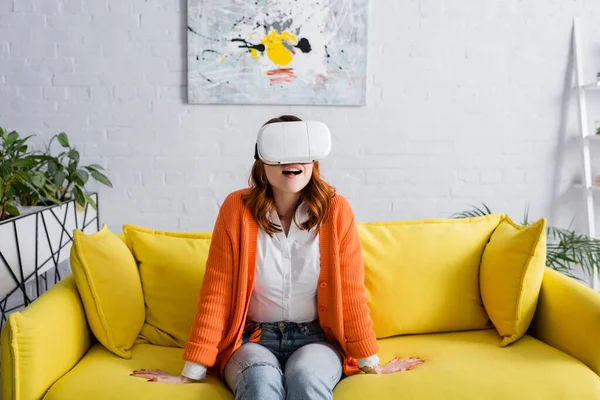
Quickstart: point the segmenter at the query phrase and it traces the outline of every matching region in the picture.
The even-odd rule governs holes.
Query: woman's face
[[[299,164],[269,165],[264,165],[265,170],[269,183],[275,188],[283,192],[290,193],[298,193],[306,187],[312,177],[313,167],[313,163],[308,164]]]

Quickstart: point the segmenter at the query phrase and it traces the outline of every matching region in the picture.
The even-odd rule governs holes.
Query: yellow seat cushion
[[[334,400],[371,398],[375,399],[432,400],[504,400],[508,399],[531,400],[545,400],[600,399],[600,378],[580,361],[527,335],[511,346],[503,348],[496,346],[499,338],[495,329],[464,332],[403,336],[379,340],[380,348],[379,356],[384,364],[394,357],[420,356],[427,362],[411,371],[386,375],[368,375],[360,374],[345,378],[334,388]],[[135,369],[160,369],[179,374],[183,366],[182,349],[142,344],[133,346],[131,359],[127,360],[115,356],[99,345],[94,345],[77,365],[50,388],[44,400],[100,400],[109,399],[150,400],[156,399],[201,400],[233,399],[233,395],[221,381],[209,375],[205,381],[196,384],[174,385],[147,382],[143,379],[128,376]]]
[[[501,348],[497,345],[499,338],[495,329],[473,331],[396,337],[379,340],[381,362],[386,363],[394,357],[418,356],[426,359],[425,363],[410,371],[386,375],[357,375],[341,381],[334,391],[334,399],[375,399],[432,400],[570,400],[578,399],[600,400],[600,378],[580,361],[530,336],[526,335],[511,346]]]
[[[211,233],[166,232],[128,225],[123,226],[124,234],[138,264],[146,307],[146,319],[138,342],[144,341],[158,345],[183,347],[188,339],[196,311],[210,245]]]
[[[542,219],[528,226],[521,226],[513,222],[510,218],[506,217],[494,232],[483,253],[480,271],[480,288],[484,306],[492,322],[502,338],[501,346],[505,346],[518,340],[527,330],[533,318],[537,304],[544,273],[546,258],[546,220]]]
[[[96,338],[108,349],[118,355],[126,358],[130,356],[130,349],[133,345],[143,325],[145,316],[143,293],[136,262],[126,244],[104,225],[100,231],[89,236],[79,230],[75,230],[73,244],[71,250],[71,267],[86,313],[87,320]]]
[[[409,334],[482,329],[488,329],[492,327],[481,300],[479,284],[479,268],[484,248],[493,232],[504,217],[501,213],[477,218],[367,223],[357,223],[362,248],[365,267],[365,284],[370,301],[369,305],[376,335],[380,338],[403,334]]]
[[[183,349],[171,347],[156,346],[148,344],[137,344],[133,347],[131,359],[126,360],[115,356],[98,345],[93,346],[79,363],[75,367],[52,386],[43,400],[117,400],[121,399],[134,400],[163,400],[167,399],[188,400],[232,400],[233,396],[230,390],[219,380],[210,376],[200,383],[177,385],[149,382],[145,379],[129,376],[133,370],[146,369],[161,369],[176,374],[181,373],[184,363],[182,359]]]

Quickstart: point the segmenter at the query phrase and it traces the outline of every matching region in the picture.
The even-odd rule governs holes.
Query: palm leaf
[[[527,205],[524,212],[524,216],[522,225],[526,226],[530,224],[529,221],[529,205]]]
[[[478,206],[471,205],[472,209],[458,213],[454,214],[452,218],[469,218],[483,216],[492,214],[491,210],[488,207],[485,203],[482,203],[482,208],[476,207]]]

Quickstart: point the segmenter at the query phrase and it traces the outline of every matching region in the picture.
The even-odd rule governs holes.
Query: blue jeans
[[[233,353],[224,370],[224,379],[235,395],[235,400],[307,400],[332,399],[332,391],[342,376],[342,358],[334,347],[327,340],[318,320],[308,323],[279,322],[275,323],[261,323],[262,334],[258,343],[249,342],[249,333],[244,333],[242,346]]]

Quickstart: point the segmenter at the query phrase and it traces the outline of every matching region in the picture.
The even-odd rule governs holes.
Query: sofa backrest
[[[483,251],[492,233],[505,215],[497,214],[478,218],[368,223],[358,223],[358,230],[362,246],[365,266],[365,282],[376,335],[380,338],[396,335],[493,328],[482,304],[479,288],[479,266]],[[209,246],[210,233],[170,233],[129,227],[129,234],[134,240],[126,240],[140,266],[141,279],[146,302],[146,323],[141,333],[141,338],[158,345],[184,346],[193,322]],[[163,263],[171,259],[171,268]]]

